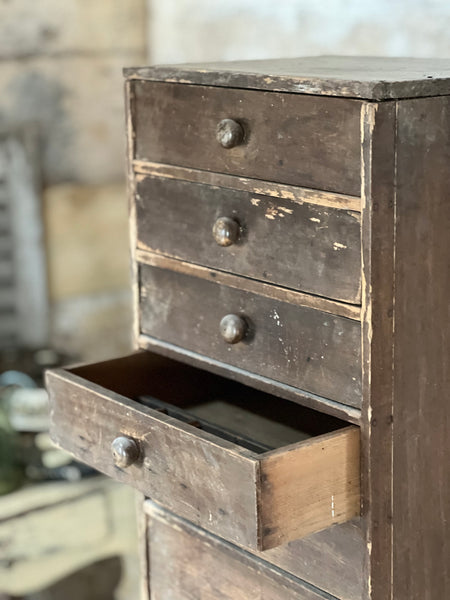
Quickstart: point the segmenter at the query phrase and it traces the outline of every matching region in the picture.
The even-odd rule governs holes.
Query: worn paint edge
[[[129,217],[128,221],[129,237],[130,269],[132,288],[132,331],[133,345],[136,350],[138,344],[137,341],[140,329],[139,296],[139,287],[138,283],[139,273],[135,255],[135,250],[137,246],[137,226],[135,197],[136,193],[136,183],[133,170],[133,161],[135,150],[135,135],[133,117],[133,109],[134,93],[130,81],[125,81],[125,103],[126,137],[127,175],[127,191],[128,209]]]
[[[135,258],[139,263],[154,267],[166,269],[207,280],[219,285],[226,285],[233,288],[263,296],[271,299],[321,311],[352,320],[360,321],[362,311],[358,305],[351,305],[300,292],[252,279],[205,267],[138,248],[135,252]]]
[[[361,201],[360,197],[295,186],[220,173],[171,165],[137,160],[133,160],[132,169],[136,175],[143,175],[188,181],[194,183],[202,183],[208,185],[269,196],[302,204],[306,203],[329,208],[341,209],[355,213],[355,219],[361,211]]]

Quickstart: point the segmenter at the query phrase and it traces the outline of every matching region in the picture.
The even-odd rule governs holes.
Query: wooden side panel
[[[359,406],[361,401],[360,326],[358,322],[305,307],[295,306],[180,273],[141,265],[141,329],[143,333],[158,339],[241,368],[351,406]],[[249,324],[248,334],[242,342],[230,345],[223,340],[219,332],[219,324],[222,317],[230,313],[243,316]]]
[[[395,134],[396,122],[395,103],[387,102],[380,104],[366,104],[362,115],[363,153],[363,251],[363,305],[362,354],[363,360],[362,455],[362,512],[366,535],[365,570],[364,574],[365,592],[363,597],[375,600],[391,600],[392,562],[391,546],[392,542],[392,475],[393,345],[394,243],[395,183]]]
[[[394,600],[440,600],[450,597],[450,288],[450,97],[401,101],[398,105],[398,182],[396,224],[396,240],[394,392],[394,463],[393,562],[394,566],[393,595]]]
[[[359,125],[360,101],[233,89],[136,80],[131,82],[135,95],[134,123],[136,134],[136,160],[159,162],[331,191],[360,196],[360,170]],[[219,122],[226,118],[237,120],[244,126],[245,138],[243,145],[228,149],[222,148],[216,139],[216,129]]]
[[[57,444],[83,461],[109,476],[132,486],[186,518],[222,536],[237,540],[241,544],[257,547],[256,461],[238,452],[233,444],[188,427],[179,422],[68,372],[55,371],[48,373],[47,383],[51,401],[51,436]],[[111,443],[119,435],[130,436],[139,442],[141,453],[141,460],[125,469],[120,469],[114,465],[111,453]],[[134,378],[130,371],[127,377]]]
[[[264,457],[261,462],[261,488],[259,498],[261,510],[261,549],[268,549],[298,538],[302,538],[313,532],[320,531],[334,524],[342,523],[360,514],[360,435],[359,428],[353,426],[342,430],[312,439],[302,444],[300,448],[289,447],[280,452],[274,452]]]
[[[285,200],[247,192],[170,179],[137,176],[136,212],[138,236],[138,247],[202,265],[351,303],[360,303],[360,217],[358,213]],[[233,218],[240,225],[240,232],[237,242],[228,247],[218,245],[213,236],[213,225],[219,217]]]
[[[333,600],[331,596],[295,578],[273,566],[193,526],[189,523],[152,505],[149,521],[148,537],[149,541],[151,600],[160,600],[233,600]]]

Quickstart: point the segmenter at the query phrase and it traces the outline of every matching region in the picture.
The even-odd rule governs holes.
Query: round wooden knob
[[[244,319],[238,315],[232,314],[224,316],[220,322],[220,332],[223,338],[227,343],[232,344],[238,343],[240,341],[245,337],[247,330],[247,325]]]
[[[224,119],[218,124],[216,132],[216,137],[219,143],[225,148],[229,149],[239,145],[243,142],[244,138],[244,131],[241,125],[236,121],[232,119]]]
[[[111,449],[114,463],[118,468],[127,468],[138,460],[140,452],[139,447],[136,441],[130,437],[124,436],[120,436],[115,438],[111,445]]]
[[[231,218],[227,217],[219,217],[214,224],[213,229],[213,235],[215,240],[218,245],[226,247],[231,245],[237,242],[239,235],[239,223],[235,220]]]

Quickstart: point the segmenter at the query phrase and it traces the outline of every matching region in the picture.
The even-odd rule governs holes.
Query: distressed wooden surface
[[[446,97],[405,101],[398,104],[396,231],[394,314],[394,328],[393,495],[393,598],[415,600],[439,600],[450,597],[450,405],[449,400],[450,378],[450,204],[449,200],[450,178],[450,99]]]
[[[66,576],[90,564],[108,557],[135,555],[136,533],[134,527],[135,513],[133,503],[133,492],[102,477],[96,477],[82,482],[59,482],[40,484],[25,488],[0,499],[0,591],[16,596],[29,595],[47,587]]]
[[[276,566],[342,600],[363,600],[363,561],[365,546],[359,519],[340,525],[336,525],[320,532],[259,553],[253,552],[258,557]]]
[[[366,542],[364,581],[365,590],[363,599],[383,600],[389,598],[392,573],[391,539],[392,535],[392,420],[393,396],[392,388],[393,372],[393,309],[394,271],[395,169],[395,149],[396,109],[394,101],[376,105],[368,104],[364,114],[362,135],[364,179],[363,200],[363,305],[362,338],[363,389],[362,424],[362,505]]]
[[[276,396],[281,399],[285,399],[328,415],[359,425],[361,421],[361,410],[323,397],[269,378],[261,375],[254,374],[239,367],[230,365],[207,356],[202,356],[186,349],[145,335],[140,335],[138,339],[139,348],[152,351],[167,357],[177,359],[209,372],[226,377],[228,380],[243,383],[253,388]]]
[[[331,315],[309,308],[295,306],[242,291],[179,273],[143,265],[140,272],[141,292],[141,331],[145,334],[221,361],[351,406],[358,407],[361,401],[360,336],[360,325],[355,321]],[[223,316],[230,313],[241,315],[249,322],[249,334],[241,343],[231,345],[226,344],[219,334],[219,323]]]
[[[306,203],[323,207],[331,207],[356,212],[361,212],[361,197],[353,196],[326,191],[265,181],[221,173],[217,173],[172,165],[133,160],[132,165],[134,173],[142,175],[150,175],[156,177],[163,177],[167,179],[175,179],[197,183],[201,183],[234,190],[246,191],[250,193],[261,194],[283,200],[291,200],[298,203]]]
[[[196,369],[145,353],[92,365],[76,368],[71,371],[60,369],[46,374],[51,406],[51,432],[55,442],[80,459],[108,475],[131,485],[192,522],[239,544],[257,549],[274,545],[352,518],[359,506],[359,469],[358,428],[346,428],[277,450],[260,455],[138,403],[132,399],[137,394],[154,396],[182,406],[190,401],[210,400],[212,393],[226,392],[220,378],[208,376],[212,383],[208,388],[206,377]],[[118,469],[112,460],[111,443],[119,435],[131,436],[140,446],[140,459],[126,469]],[[307,481],[308,500],[312,506],[311,514],[301,510],[303,494],[289,495],[294,486],[300,491]],[[265,402],[264,395],[233,385],[232,393],[241,395],[246,406],[245,393],[252,394],[254,404]],[[286,517],[283,521],[273,519],[272,508],[281,509],[286,498],[293,521]],[[307,462],[303,464],[305,454],[318,460],[314,482],[307,478]],[[328,495],[336,497],[336,511],[328,506]],[[171,389],[166,384],[168,378],[177,380],[180,386]],[[306,409],[296,408],[300,421]],[[314,501],[308,496],[314,488]],[[284,495],[279,487],[284,487],[288,492]],[[286,480],[286,464],[290,471]],[[316,422],[321,415],[313,415]],[[199,381],[204,385],[198,390]]]
[[[261,505],[261,538],[262,550],[278,546],[294,539],[298,539],[336,524],[345,522],[360,515],[360,437],[359,428],[353,426],[302,443],[297,450],[294,446],[263,455],[260,469],[261,487],[259,498]]]
[[[132,82],[134,100],[135,160],[165,163],[330,191],[357,196],[360,194],[360,101],[302,96],[245,90],[226,89],[137,80]],[[216,141],[216,127],[223,118],[231,118],[240,122],[246,131],[244,143],[233,148],[224,148]]]
[[[200,598],[204,600],[282,600],[336,600],[329,595],[293,577],[274,566],[259,559],[193,526],[188,522],[152,504],[149,508],[148,533],[150,564],[150,583],[153,599],[158,600],[192,600]]]
[[[360,249],[360,220],[358,214],[328,207],[324,208],[255,194],[176,180],[137,176],[136,209],[138,247],[187,261],[306,292],[355,304],[360,303],[361,270]],[[220,217],[231,217],[239,224],[240,232],[237,242],[227,247],[217,245],[212,233],[214,222]]]
[[[242,543],[252,545],[257,540],[255,472],[256,464],[246,450],[183,423],[131,400],[137,391],[174,402],[181,402],[208,395],[213,392],[199,371],[155,356],[136,355],[132,357],[100,364],[98,373],[92,366],[87,370],[78,369],[78,376],[63,370],[47,374],[51,406],[51,434],[57,444],[105,474],[131,486],[163,503],[183,516],[222,535],[235,536]],[[141,460],[126,469],[118,469],[112,460],[111,443],[118,435],[127,435],[138,441],[141,451]],[[107,373],[116,370],[116,375],[109,380]],[[119,374],[125,371],[127,375],[125,381]],[[174,382],[175,387],[167,385],[168,381]],[[211,486],[211,479],[217,484]],[[91,379],[100,383],[91,383]]]
[[[150,564],[149,549],[147,537],[147,516],[143,508],[146,499],[144,494],[140,492],[135,492],[135,501],[137,517],[137,533],[139,569],[139,589],[140,593],[139,600],[151,600],[150,595]]]
[[[269,298],[294,305],[308,307],[332,314],[359,321],[361,316],[361,307],[332,300],[267,283],[208,268],[144,250],[136,249],[135,256],[138,263],[167,269],[171,271],[190,275],[198,278],[216,282],[236,289],[257,294]]]
[[[411,58],[332,56],[317,56],[296,58],[173,65],[165,65],[125,69],[125,75],[130,78],[241,88],[290,92],[301,94],[336,96],[377,100],[445,95],[450,93],[450,61],[445,58]]]

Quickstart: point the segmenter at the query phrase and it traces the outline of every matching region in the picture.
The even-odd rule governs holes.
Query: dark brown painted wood
[[[361,306],[348,304],[274,285],[205,267],[144,250],[137,249],[135,253],[136,260],[140,263],[194,276],[199,278],[217,282],[236,289],[242,290],[297,306],[305,306],[328,313],[359,321],[361,317]]]
[[[393,522],[393,598],[397,600],[439,600],[450,597],[450,404],[449,400],[450,378],[450,171],[450,97],[405,101],[398,104],[396,234],[394,312],[394,339]]]
[[[289,200],[300,203],[306,203],[326,207],[336,208],[356,212],[361,212],[361,197],[346,195],[332,192],[265,181],[232,175],[211,172],[178,166],[133,160],[132,165],[133,169],[136,174],[175,179],[197,183],[202,183],[218,187],[249,192],[253,194],[260,194],[283,200]]]
[[[361,271],[360,246],[360,221],[358,213],[278,199],[262,195],[176,180],[137,176],[136,209],[138,247],[187,261],[306,292],[355,304],[360,303]],[[238,228],[237,240],[225,247],[218,244],[213,234],[213,227],[219,218],[231,218]]]
[[[142,333],[224,362],[357,408],[361,403],[360,323],[304,307],[298,307],[218,284],[214,280],[208,281],[187,275],[149,266],[143,264],[140,269],[140,304]],[[245,318],[249,328],[248,334],[242,342],[230,345],[223,341],[219,331],[220,320],[227,314],[236,314]]]
[[[135,159],[176,165],[331,191],[358,196],[360,192],[360,116],[361,102],[348,100],[218,88],[137,80],[132,82],[134,98]],[[232,118],[240,122],[246,132],[244,142],[233,148],[223,148],[216,140],[216,127],[223,118]]]
[[[145,353],[69,370],[60,369],[46,374],[51,406],[51,431],[54,441],[80,459],[110,476],[133,486],[171,510],[212,532],[243,546],[263,550],[349,520],[359,513],[360,493],[359,429],[286,402],[286,415],[280,401],[254,391],[160,356]],[[117,462],[118,439],[133,446],[133,459]],[[250,447],[243,437],[251,435],[255,428],[255,442]],[[244,428],[234,417],[237,410],[246,423]],[[218,397],[221,402],[210,402]]]
[[[364,112],[363,129],[363,165],[365,186],[363,192],[363,283],[362,358],[363,370],[362,445],[363,523],[365,527],[367,549],[365,554],[364,587],[364,599],[391,600],[392,560],[391,546],[392,538],[392,479],[393,339],[394,243],[395,196],[395,131],[396,125],[395,102],[382,104],[367,104]]]
[[[300,540],[295,540],[276,548],[255,554],[260,558],[275,565],[297,577],[342,600],[363,600],[363,560],[365,552],[365,543],[359,521],[355,520],[344,524],[335,526]]]
[[[145,335],[139,335],[138,340],[139,348],[152,351],[167,357],[183,361],[194,366],[225,377],[230,380],[245,384],[253,388],[293,402],[354,424],[359,425],[361,421],[361,410],[305,391],[245,370],[213,359],[207,356],[202,356],[186,349]]]
[[[218,600],[317,600],[334,600],[331,596],[295,578],[275,567],[213,536],[170,513],[163,511],[153,503],[149,508],[148,533],[150,564],[150,585],[152,592],[152,598],[164,600],[171,598],[179,600]]]
[[[380,100],[445,95],[450,94],[450,61],[446,58],[402,58],[384,57],[319,56],[309,57],[176,65],[165,65],[124,69],[126,77],[160,81],[167,81],[225,87],[248,88],[289,92],[303,94],[338,96],[371,100]]]

